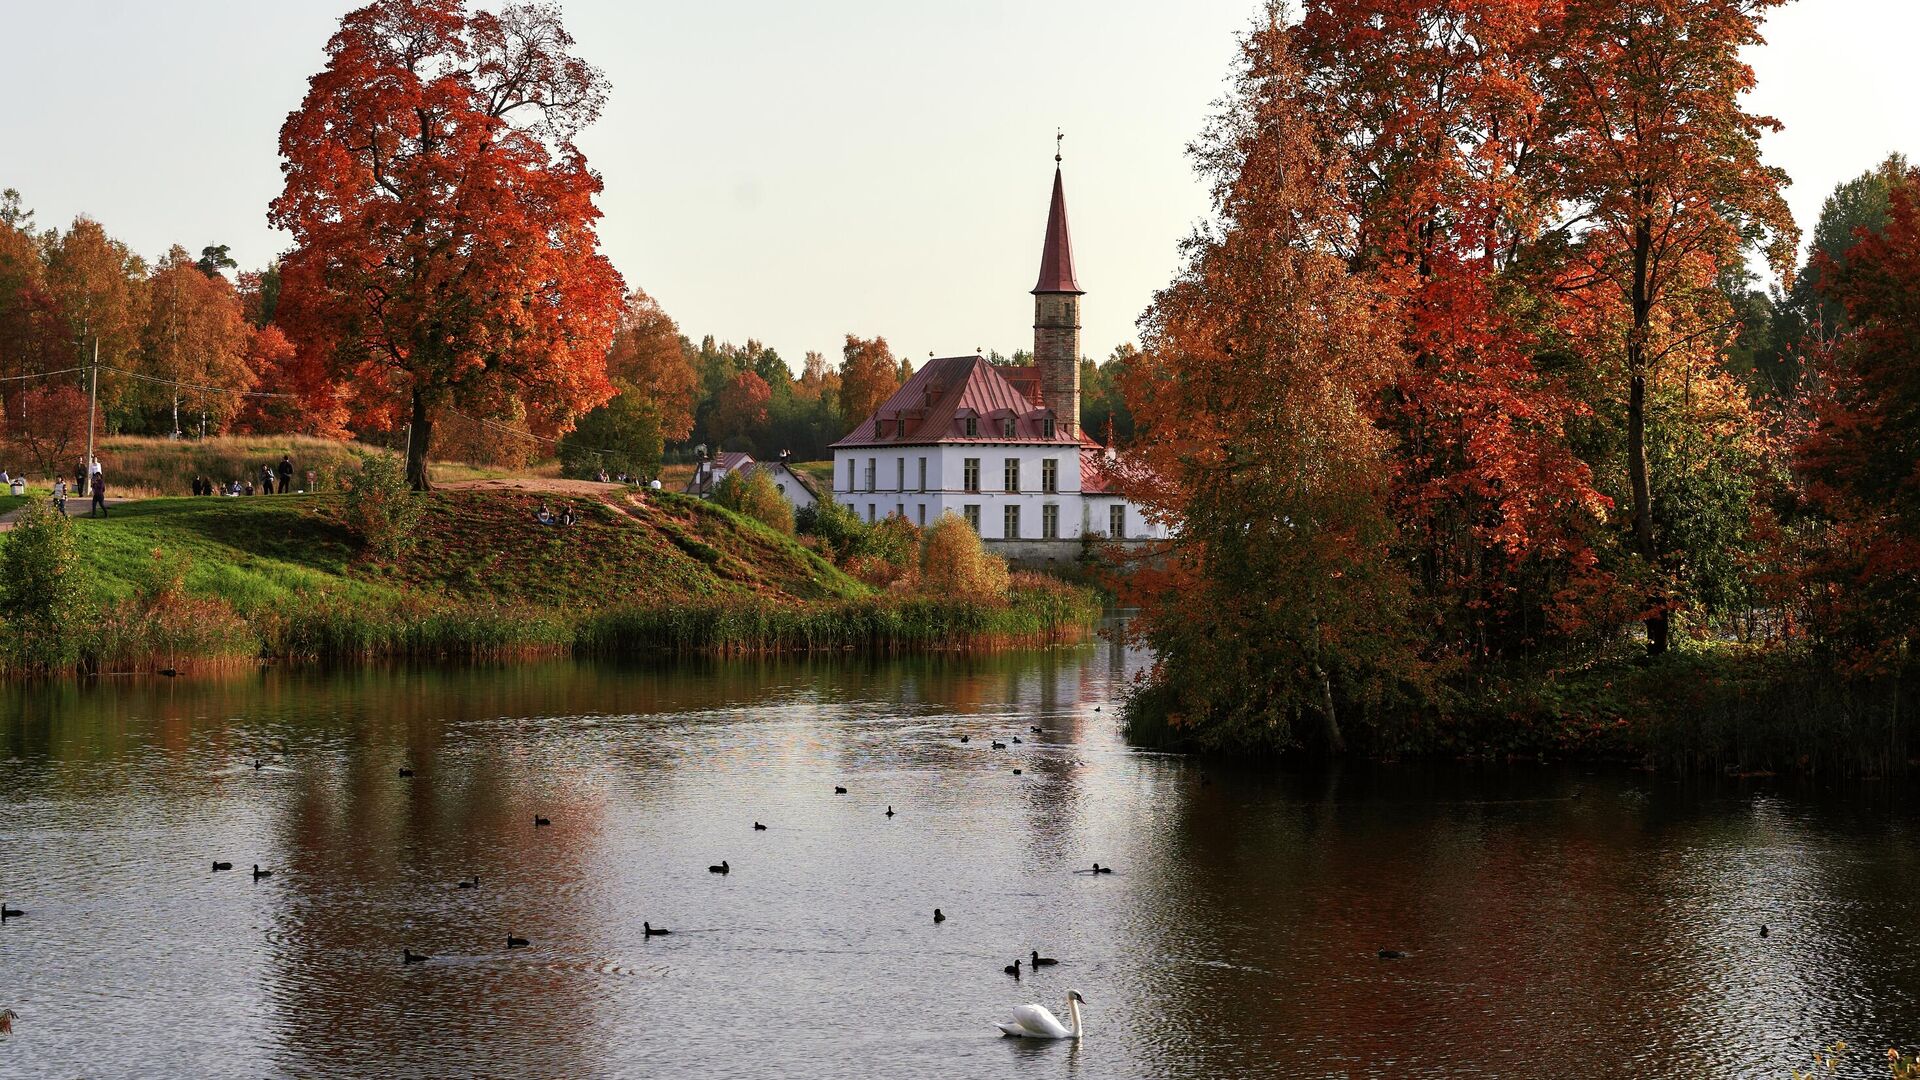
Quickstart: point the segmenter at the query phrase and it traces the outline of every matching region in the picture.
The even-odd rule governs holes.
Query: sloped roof
[[[1061,172],[1057,166],[1046,228],[1041,266],[1038,281],[1032,293],[1060,293],[1083,294],[1075,275],[1070,235]]]
[[[1119,495],[1117,488],[1117,479],[1110,467],[1106,450],[1099,447],[1084,447],[1081,451],[1081,492],[1085,495]]]
[[[1033,443],[1055,445],[1097,445],[1085,437],[1065,434],[1065,425],[1056,425],[1054,436],[1044,435],[1048,412],[1040,399],[1039,373],[1028,367],[996,367],[978,355],[930,359],[893,395],[846,436],[832,444],[833,448],[954,443]],[[965,419],[970,415],[978,419],[976,436],[965,435]],[[1012,437],[1005,435],[1001,423],[1010,416],[1016,423]],[[904,435],[900,429],[900,420],[907,421]]]

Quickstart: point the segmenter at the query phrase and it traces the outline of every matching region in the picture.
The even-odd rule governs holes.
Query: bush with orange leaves
[[[933,596],[1003,599],[1009,587],[1009,575],[1005,560],[986,552],[977,533],[963,519],[949,512],[944,514],[925,531],[920,550],[920,591]]]

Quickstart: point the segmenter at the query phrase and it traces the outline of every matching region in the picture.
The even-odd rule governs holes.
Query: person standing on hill
[[[104,477],[96,462],[95,467],[90,479],[90,490],[92,498],[92,505],[89,516],[107,517],[104,487]]]
[[[261,472],[261,492],[265,495],[272,495],[275,491],[274,482],[275,476],[273,468],[270,464],[263,464]]]
[[[74,494],[81,496],[85,496],[87,492],[87,471],[86,462],[82,461],[76,465],[74,476]]]
[[[290,492],[295,470],[294,466],[289,453],[283,455],[278,467],[278,473],[280,484],[280,493],[285,494]]]
[[[53,500],[56,510],[64,516],[67,512],[66,507],[68,489],[65,477],[56,477],[53,486]]]

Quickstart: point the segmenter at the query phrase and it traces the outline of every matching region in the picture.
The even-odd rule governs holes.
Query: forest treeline
[[[1803,262],[1780,171],[1761,160],[1760,138],[1779,125],[1742,104],[1755,76],[1741,58],[1779,0],[1545,0],[1466,5],[1428,0],[1307,0],[1296,13],[1277,3],[1242,39],[1228,94],[1190,154],[1213,191],[1213,218],[1186,243],[1184,267],[1142,319],[1142,354],[1118,379],[1138,427],[1125,488],[1181,530],[1157,560],[1124,580],[1159,663],[1133,708],[1138,722],[1207,746],[1342,749],[1358,737],[1373,749],[1445,744],[1448,725],[1470,712],[1524,722],[1518,694],[1621,662],[1638,672],[1676,652],[1793,657],[1856,694],[1839,726],[1904,762],[1900,706],[1920,597],[1920,175],[1896,155],[1828,197]],[[1630,706],[1594,721],[1649,721]]]
[[[90,373],[98,355],[100,435],[318,434],[399,446],[405,439],[403,412],[309,407],[312,400],[333,401],[333,389],[275,321],[281,283],[279,265],[240,272],[223,245],[204,245],[197,256],[177,245],[150,263],[87,216],[62,228],[39,228],[17,190],[0,191],[0,368],[5,468],[51,474],[68,470],[84,451]],[[690,460],[696,447],[814,460],[909,377],[914,367],[880,338],[849,336],[837,357],[808,351],[798,368],[755,339],[738,346],[706,336],[695,342],[642,290],[626,296],[605,364],[616,391],[613,399],[572,418],[573,432],[537,431],[511,393],[492,411],[446,407],[436,416],[440,457],[482,465],[516,467],[557,454],[576,476],[607,471],[651,478],[663,460]],[[1101,436],[1128,437],[1133,428],[1113,377],[1136,352],[1122,344],[1104,364],[1083,360],[1084,422]],[[997,363],[1026,363],[1026,354],[992,355]]]

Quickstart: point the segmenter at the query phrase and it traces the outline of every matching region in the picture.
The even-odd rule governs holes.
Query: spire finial
[[[1062,161],[1062,145],[1064,138],[1064,132],[1060,129],[1056,127],[1056,153],[1055,157],[1056,165],[1059,165]]]

